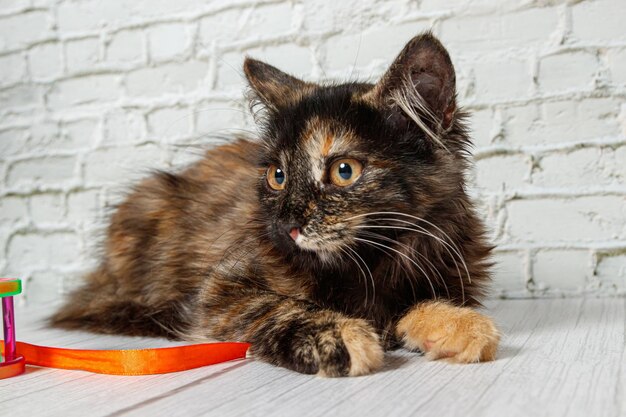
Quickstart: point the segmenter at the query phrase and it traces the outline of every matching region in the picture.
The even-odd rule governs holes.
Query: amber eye
[[[347,186],[355,182],[361,174],[363,167],[362,163],[354,159],[341,159],[336,161],[331,165],[329,173],[332,183],[338,186]]]
[[[272,189],[277,190],[282,190],[285,188],[286,178],[285,172],[281,169],[274,165],[271,165],[268,169],[266,175],[268,184]]]

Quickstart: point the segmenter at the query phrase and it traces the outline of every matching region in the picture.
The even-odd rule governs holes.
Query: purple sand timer
[[[0,297],[2,300],[2,315],[4,342],[3,347],[3,359],[0,363],[0,379],[8,378],[23,373],[25,369],[25,361],[23,356],[19,355],[16,351],[15,325],[13,296],[22,293],[21,280],[9,278],[0,278]]]

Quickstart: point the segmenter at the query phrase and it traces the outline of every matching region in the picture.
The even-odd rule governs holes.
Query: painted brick
[[[568,199],[553,199],[513,200],[507,204],[507,217],[506,232],[512,241],[518,242],[538,242],[549,243],[558,242],[577,243],[626,238],[626,224],[624,220],[626,213],[626,197],[614,196],[593,196]]]
[[[16,196],[7,196],[0,199],[0,224],[4,225],[8,224],[12,224],[20,222],[24,223],[26,221],[28,214],[28,209],[26,200]]]
[[[84,71],[96,67],[100,61],[100,41],[98,37],[92,37],[94,38],[89,38],[72,41],[68,41],[65,45],[66,57],[66,64],[68,71],[72,72],[79,71]]]
[[[355,67],[370,67],[374,64],[388,63],[395,57],[387,52],[393,50],[400,51],[406,42],[419,32],[430,29],[430,23],[425,22],[413,22],[397,25],[392,32],[386,27],[373,27],[359,33],[349,34],[340,34],[330,37],[324,45],[325,53],[325,68],[332,70],[343,69],[347,71],[345,76],[354,79],[359,73],[353,73]],[[361,75],[368,76],[369,72]]]
[[[620,135],[620,123],[618,119],[621,103],[619,99],[613,98],[589,98],[587,99],[574,99],[554,101],[549,101],[541,105],[533,104],[506,108],[503,112],[504,136],[505,142],[514,145],[556,144],[592,139],[599,137]]]
[[[497,156],[481,159],[476,162],[476,186],[480,189],[484,189],[492,192],[496,192],[504,190],[508,191],[522,188],[528,181],[530,175],[531,161],[527,156],[519,155],[508,155],[506,156]]]
[[[355,0],[347,0],[333,3],[331,8],[326,0],[309,0],[302,3],[302,25],[304,30],[314,33],[331,33],[341,31],[349,32],[362,30],[381,22],[392,22],[397,23],[398,18],[407,15],[412,5],[402,0],[390,0],[374,4],[369,1]]]
[[[107,184],[114,184],[123,187],[127,187],[131,182],[143,177],[152,169],[161,168],[163,158],[160,149],[153,145],[146,145],[137,147],[120,147],[95,150],[85,158],[84,170],[86,183],[90,185]]]
[[[4,159],[5,157],[17,155],[27,150],[29,134],[28,130],[24,128],[14,128],[0,131],[0,159]]]
[[[309,48],[289,43],[261,47],[248,50],[247,54],[255,58],[269,62],[276,66],[280,67],[293,74],[300,75],[308,74],[311,72],[312,60],[311,52]]]
[[[243,12],[239,9],[230,9],[225,11],[208,16],[200,20],[198,37],[201,46],[207,47],[216,42],[227,43],[231,40],[236,39],[241,26],[241,22],[243,17]]]
[[[532,76],[530,70],[531,67],[529,62],[523,60],[511,58],[512,59],[502,60],[496,58],[486,57],[475,62],[473,68],[476,86],[474,96],[482,102],[487,101],[499,101],[514,98],[529,96],[532,84]]]
[[[118,32],[113,35],[107,44],[106,49],[106,61],[109,62],[116,63],[139,62],[144,60],[144,54],[143,41],[141,32],[134,30],[124,30]]]
[[[620,100],[613,98],[589,98],[589,99],[552,102],[545,103],[542,108],[544,122],[542,130],[544,135],[552,137],[554,142],[563,142],[574,139],[587,139],[599,136],[617,135],[619,131],[617,117],[620,110]]]
[[[67,220],[72,223],[92,223],[99,219],[98,218],[100,208],[99,197],[99,192],[96,190],[87,190],[85,191],[78,191],[70,193],[67,198]]]
[[[62,124],[62,131],[61,138],[53,148],[58,149],[82,149],[92,147],[98,136],[99,122],[95,119],[84,119],[80,120],[68,121]]]
[[[615,150],[611,148],[601,148],[593,147],[580,149],[567,153],[560,152],[544,156],[540,161],[540,168],[532,175],[532,183],[538,186],[555,188],[562,187],[582,187],[586,186],[615,185],[626,184],[626,145]]]
[[[591,89],[598,64],[597,59],[593,54],[582,51],[570,52],[547,56],[541,59],[539,69],[539,74],[538,81],[541,90],[547,92],[563,91],[566,90],[580,89],[584,90]]]
[[[264,61],[276,66],[289,73],[300,76],[310,74],[312,67],[312,52],[307,48],[292,44],[283,44],[251,49],[244,54],[240,53],[232,53],[225,55],[223,60],[220,61],[218,75],[218,89],[231,89],[235,87],[241,90],[242,83],[244,79],[243,74],[243,60],[245,55]]]
[[[64,196],[61,194],[34,194],[29,200],[30,213],[32,221],[36,224],[40,225],[61,223],[64,219],[65,215],[65,205]]]
[[[493,271],[495,279],[497,283],[497,287],[501,294],[512,296],[525,293],[527,284],[526,281],[524,259],[524,254],[517,251],[510,251],[508,252],[495,252],[493,259],[495,265]]]
[[[66,107],[106,101],[112,101],[118,99],[121,95],[121,89],[118,75],[103,74],[101,75],[93,75],[69,79],[61,81],[55,84],[48,97],[49,103],[55,107]]]
[[[104,120],[104,144],[109,145],[117,143],[130,143],[140,141],[145,137],[145,120],[143,112],[138,112],[136,109],[122,108],[116,109],[105,115]]]
[[[293,27],[294,11],[293,5],[288,2],[283,3],[264,5],[245,10],[242,17],[244,19],[240,33],[242,38],[257,37],[259,33],[263,33],[268,28],[272,28],[272,34],[280,34],[286,32],[290,32]]]
[[[67,232],[61,232],[43,233],[29,232],[22,234],[17,234],[11,237],[9,241],[7,250],[8,256],[8,263],[7,272],[20,275],[26,271],[38,268],[67,266],[75,261],[79,252],[79,240],[75,234]]]
[[[222,45],[227,45],[235,41],[258,38],[260,33],[264,33],[270,28],[273,35],[291,32],[293,17],[293,6],[288,3],[277,4],[263,5],[257,7],[245,9],[232,9],[204,18],[200,21],[199,40],[201,45],[207,47],[216,42]]]
[[[584,290],[587,285],[588,279],[588,275],[591,270],[591,255],[589,251],[579,250],[543,250],[536,254],[533,265],[533,275],[535,277],[535,284],[543,290],[555,290],[561,292],[579,293]]]
[[[30,0],[2,0],[0,3],[0,8],[3,12],[8,11],[17,11],[25,9],[32,5]]]
[[[43,11],[30,11],[22,14],[13,15],[8,17],[0,18],[0,26],[2,29],[0,32],[0,50],[9,50],[24,47],[34,42],[44,39],[52,33],[50,29],[51,21],[47,13]]]
[[[205,137],[210,140],[212,135],[225,136],[242,133],[234,126],[242,126],[244,123],[244,115],[248,110],[242,106],[237,102],[226,102],[205,102],[199,103],[194,112],[195,122],[195,133],[201,137]]]
[[[599,279],[601,287],[611,292],[618,291],[624,292],[626,289],[626,253],[616,252],[618,253],[611,253],[601,254],[595,272],[596,277]]]
[[[155,110],[147,115],[147,122],[149,134],[154,137],[163,139],[168,137],[186,135],[190,133],[193,120],[193,113],[187,108],[182,108],[164,108]]]
[[[128,13],[138,19],[144,19],[156,17],[170,16],[181,13],[197,12],[202,8],[203,3],[196,0],[139,0],[135,1],[121,0],[109,0],[117,3],[122,7],[126,9]],[[224,6],[232,2],[226,0],[215,0],[205,3],[215,7]],[[125,15],[116,14],[115,17],[119,18]]]
[[[130,72],[127,76],[126,81],[126,88],[129,95],[136,96],[152,97],[167,94],[179,94],[188,93],[196,89],[208,88],[206,78],[208,70],[208,64],[200,61],[188,61],[180,64],[176,63],[163,65],[158,67],[146,68]]]
[[[615,49],[610,51],[608,55],[609,59],[609,66],[613,83],[622,85],[626,83],[626,48],[619,49]]]
[[[31,48],[28,52],[29,71],[32,79],[36,81],[43,81],[56,78],[62,74],[63,68],[62,48],[60,44],[56,43],[44,43]]]
[[[596,42],[626,40],[626,35],[623,25],[624,3],[619,0],[602,0],[590,2],[588,1],[577,4],[572,7],[572,28],[573,36],[582,41],[590,42]]]
[[[0,57],[0,86],[5,86],[14,84],[24,79],[26,72],[26,62],[21,52]]]
[[[2,90],[0,90],[0,110],[11,110],[27,108],[43,107],[43,89],[40,85],[22,84]]]
[[[517,145],[525,145],[533,143],[533,130],[540,121],[540,110],[537,104],[533,103],[526,105],[507,107],[502,111],[503,115],[503,137],[506,143]],[[542,136],[539,137],[544,140]]]
[[[190,48],[190,37],[189,28],[183,24],[166,24],[153,27],[147,30],[148,44],[148,49],[151,60],[156,61],[160,61],[172,59],[180,57]]]
[[[27,129],[29,133],[28,139],[24,151],[39,154],[46,154],[64,148],[60,133],[60,127],[58,122],[44,120],[31,126]]]
[[[556,29],[558,22],[558,14],[556,8],[538,8],[524,10],[517,12],[499,15],[465,16],[452,18],[444,20],[441,25],[441,37],[444,42],[449,42],[453,50],[460,50],[460,48],[471,48],[475,50],[492,50],[496,48],[508,48],[515,46],[529,47],[535,44],[545,43]],[[528,30],[528,22],[532,22],[532,30]]]
[[[44,270],[46,271],[34,271],[23,283],[23,296],[29,305],[42,305],[49,303],[58,302],[59,294],[62,289],[62,285],[65,273],[57,271]]]
[[[62,32],[68,32],[96,30],[122,24],[131,18],[141,20],[148,18],[166,16],[171,18],[171,14],[181,12],[197,12],[202,6],[197,0],[151,0],[139,1],[117,0],[108,0],[104,2],[97,0],[84,0],[76,3],[61,3],[58,8],[58,17],[59,27]]]
[[[113,24],[117,21],[123,20],[123,17],[129,15],[129,7],[132,3],[118,0],[109,0],[105,2],[94,0],[86,0],[86,1],[66,3],[60,4],[57,9],[57,19],[59,30],[64,33],[81,32],[106,27]]]
[[[473,144],[478,148],[485,147],[491,145],[496,137],[498,136],[501,130],[501,125],[500,116],[495,113],[493,109],[484,109],[480,110],[472,110],[470,115],[469,122]]]
[[[422,0],[419,4],[419,10],[431,13],[440,13],[444,11],[448,12],[452,11],[460,13],[468,13],[468,0],[447,0],[443,2],[440,0]],[[514,10],[520,7],[520,0],[501,0],[496,3],[491,0],[471,0],[471,11],[475,13],[492,13],[492,14],[501,10]]]
[[[8,169],[7,182],[9,186],[41,184],[55,185],[65,183],[74,178],[76,165],[76,158],[71,156],[45,156],[17,161],[11,164]]]
[[[219,60],[217,67],[217,89],[221,90],[238,89],[240,90],[245,81],[245,77],[243,73],[243,64],[245,57],[245,55],[239,52],[232,52],[230,53],[224,53]]]

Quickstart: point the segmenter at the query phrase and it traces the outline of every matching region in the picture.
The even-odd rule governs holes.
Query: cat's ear
[[[398,123],[406,124],[414,122],[435,132],[448,129],[453,121],[456,109],[456,102],[455,72],[450,58],[446,50],[436,37],[429,32],[415,37],[407,44],[381,79],[367,95],[366,99],[376,105],[392,109],[392,118]]]
[[[264,105],[274,109],[282,107],[296,100],[310,85],[307,83],[279,70],[272,66],[263,62],[247,57],[245,60],[243,68],[249,84],[255,95]]]

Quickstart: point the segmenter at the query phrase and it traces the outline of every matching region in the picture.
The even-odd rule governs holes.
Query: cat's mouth
[[[299,248],[303,250],[326,254],[339,252],[345,244],[345,240],[340,236],[320,236],[307,234],[306,228],[298,234],[292,242]]]
[[[283,225],[278,224],[274,228],[273,236],[276,245],[287,253],[294,251],[296,252],[308,253],[316,256],[323,260],[334,258],[344,250],[343,248],[350,244],[348,236],[344,227],[338,227],[322,230],[309,224],[302,227],[295,227],[291,224]]]

